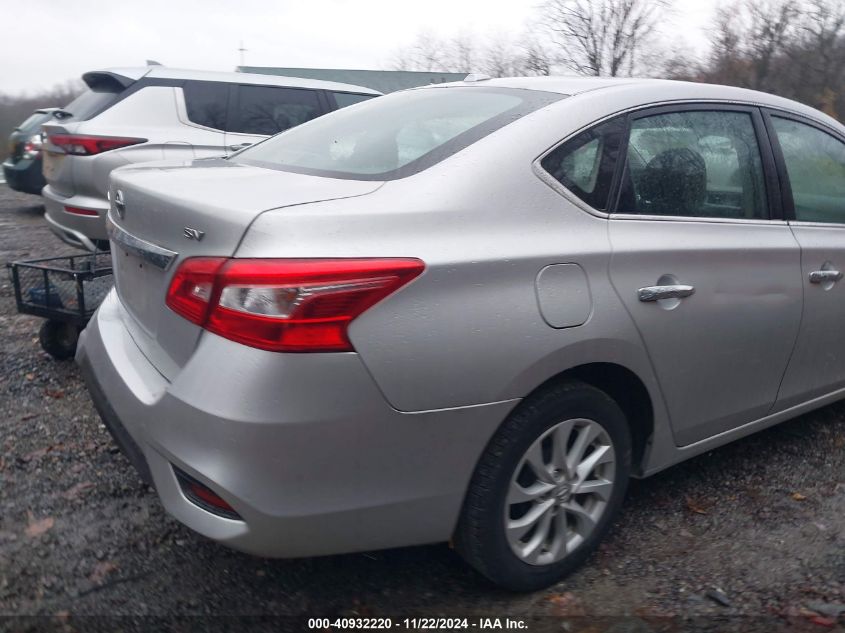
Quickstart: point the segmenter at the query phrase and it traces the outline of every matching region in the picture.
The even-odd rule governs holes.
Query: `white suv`
[[[115,168],[129,164],[160,160],[187,160],[227,154],[333,110],[378,96],[379,92],[358,86],[315,80],[252,74],[205,72],[152,66],[88,72],[82,76],[89,89],[65,108],[54,113],[52,120],[42,126],[45,143],[44,162],[46,219],[55,233],[67,243],[91,250],[108,245],[105,220],[109,205],[107,195],[109,174]]]

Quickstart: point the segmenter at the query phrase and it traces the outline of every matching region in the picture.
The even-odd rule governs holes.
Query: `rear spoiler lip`
[[[118,84],[121,88],[126,89],[148,73],[150,69],[146,69],[139,77],[130,77],[113,71],[107,70],[90,71],[83,74],[82,79],[89,88],[93,88],[96,83],[104,79],[113,81]]]

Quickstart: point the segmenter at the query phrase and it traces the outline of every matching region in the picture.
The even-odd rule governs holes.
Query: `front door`
[[[782,158],[786,173],[786,210],[792,218],[790,224],[801,249],[801,278],[804,289],[804,308],[801,331],[780,392],[777,407],[783,409],[845,387],[845,235],[845,143],[832,132],[812,123],[772,112],[768,118],[776,151]]]

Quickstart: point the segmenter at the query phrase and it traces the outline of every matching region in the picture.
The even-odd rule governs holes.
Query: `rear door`
[[[325,99],[321,92],[311,89],[306,89],[242,84],[230,86],[229,117],[226,135],[226,143],[228,151],[236,151],[244,146],[256,143],[268,137],[322,115],[327,111]]]
[[[658,108],[630,114],[625,166],[620,175],[619,196],[608,226],[612,248],[610,272],[614,287],[638,327],[660,382],[678,445],[687,445],[765,416],[772,408],[798,332],[802,306],[799,248],[786,222],[780,219],[781,209],[772,156],[761,115],[757,108],[701,104]]]
[[[776,156],[782,168],[785,207],[792,230],[801,248],[801,281],[804,291],[804,308],[801,331],[780,392],[777,407],[782,409],[845,387],[845,283],[842,276],[845,271],[845,139],[835,131],[808,120],[777,112],[770,112],[766,114]]]

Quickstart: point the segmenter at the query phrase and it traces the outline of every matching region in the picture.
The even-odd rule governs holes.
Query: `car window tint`
[[[353,93],[333,92],[332,94],[337,104],[338,108],[342,108],[370,99],[378,95],[357,94]]]
[[[628,145],[627,162],[618,209],[619,213],[726,218],[768,218],[763,165],[751,115],[744,112],[710,111],[689,111],[654,115],[636,119],[632,122]]]
[[[792,120],[772,116],[773,125],[782,151],[791,186],[796,219],[805,221],[845,223],[845,145],[833,136],[814,127]]]
[[[223,83],[209,82],[200,82],[188,81],[183,88],[188,119],[193,123],[220,130],[226,130],[227,108],[227,102],[229,86]]]
[[[564,143],[544,157],[541,162],[542,167],[565,187],[589,205],[599,210],[606,210],[611,184],[625,125],[623,119],[619,118],[599,125],[578,135]]]
[[[303,123],[320,115],[320,108],[316,91],[311,90],[267,87],[261,86],[243,86],[238,87],[239,93],[238,110],[235,124],[229,131],[248,134],[273,135]]]

